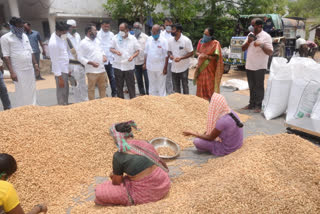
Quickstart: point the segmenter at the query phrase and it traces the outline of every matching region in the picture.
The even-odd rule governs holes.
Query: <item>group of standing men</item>
[[[181,84],[185,95],[189,93],[188,80],[189,58],[193,56],[193,47],[190,39],[182,34],[183,29],[180,24],[172,25],[171,19],[165,19],[165,25],[166,29],[161,32],[160,25],[153,25],[150,37],[143,32],[143,27],[141,23],[135,22],[131,32],[127,23],[121,23],[119,26],[119,31],[115,36],[110,30],[110,23],[107,21],[101,21],[101,28],[98,32],[94,24],[89,24],[85,29],[85,38],[80,41],[80,37],[76,31],[76,23],[73,19],[66,22],[58,22],[56,25],[56,32],[52,34],[49,43],[49,51],[52,63],[52,69],[55,75],[57,88],[57,99],[59,105],[68,105],[69,88],[68,81],[71,76],[75,78],[77,86],[74,92],[77,102],[81,102],[87,100],[86,95],[85,73],[88,80],[88,96],[89,100],[95,99],[95,87],[98,86],[100,98],[106,97],[106,72],[111,86],[111,96],[115,97],[124,98],[124,86],[127,86],[130,99],[136,97],[135,82],[135,78],[137,80],[139,92],[142,95],[148,94],[158,96],[165,96],[174,92],[181,93]]]
[[[43,46],[39,38],[39,34],[31,30],[30,24],[26,23],[20,18],[13,17],[10,21],[10,32],[1,37],[1,46],[4,58],[16,88],[17,105],[36,105],[36,95],[35,78],[40,79],[39,64],[40,53],[39,44],[31,41],[32,37],[38,39],[43,50],[43,54],[50,57],[52,64],[52,71],[55,76],[57,101],[59,105],[69,105],[69,81],[73,87],[75,102],[81,102],[95,99],[95,88],[98,88],[100,98],[106,97],[107,78],[109,79],[112,97],[124,98],[124,88],[126,84],[130,98],[136,97],[135,80],[137,80],[140,95],[148,94],[158,96],[165,96],[175,92],[189,94],[188,81],[188,74],[190,62],[189,58],[193,56],[193,47],[190,39],[182,34],[183,30],[180,24],[173,25],[172,21],[167,18],[164,23],[165,29],[161,30],[160,25],[156,24],[152,27],[151,36],[147,36],[143,31],[143,25],[138,22],[134,23],[132,32],[126,22],[119,25],[119,31],[115,36],[110,29],[110,23],[106,21],[101,21],[101,28],[98,32],[94,24],[89,24],[85,29],[85,38],[81,40],[75,20],[60,21],[56,23],[56,31],[51,35],[48,46],[48,53],[45,53]],[[88,87],[86,83],[86,76],[88,81]]]

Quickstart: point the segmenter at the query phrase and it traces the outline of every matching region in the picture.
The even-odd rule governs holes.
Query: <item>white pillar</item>
[[[55,31],[56,20],[56,16],[55,15],[51,15],[51,13],[48,18],[50,30],[50,34],[54,33]]]
[[[19,9],[17,0],[8,0],[9,7],[10,9],[11,17],[15,16],[16,17],[20,17]]]

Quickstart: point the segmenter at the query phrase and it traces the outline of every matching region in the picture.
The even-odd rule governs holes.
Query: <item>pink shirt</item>
[[[254,45],[254,40],[249,46],[247,50],[246,67],[247,70],[254,70],[252,71],[263,69],[267,69],[269,56],[265,54],[261,47],[257,46],[256,48]],[[273,51],[272,40],[272,39],[270,35],[264,31],[261,31],[260,33],[256,35],[257,39],[256,41],[263,43],[265,48],[272,49]],[[247,37],[246,41],[246,43],[248,39]]]

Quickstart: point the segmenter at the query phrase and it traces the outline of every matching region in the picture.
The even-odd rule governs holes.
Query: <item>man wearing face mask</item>
[[[15,98],[17,106],[32,105],[36,105],[36,85],[35,81],[34,68],[38,74],[39,72],[39,68],[37,63],[31,46],[29,40],[27,36],[24,32],[24,23],[22,19],[17,17],[13,17],[10,21],[10,27],[11,31],[1,37],[1,46],[4,60],[10,72],[11,78],[14,82],[15,86]]]
[[[38,66],[40,62],[40,52],[39,43],[41,47],[42,48],[42,52],[43,56],[47,56],[46,55],[43,43],[41,38],[39,32],[36,31],[31,29],[31,24],[27,22],[24,25],[25,31],[29,39],[31,47],[32,47]],[[39,74],[35,74],[37,80],[44,80],[46,79],[42,78],[40,72]]]
[[[63,21],[56,22],[56,31],[51,35],[48,46],[49,53],[52,65],[52,72],[54,73],[56,82],[56,93],[58,105],[68,105],[69,91],[69,83],[68,85],[69,77],[69,55],[70,53],[68,49],[67,38],[67,34],[70,27],[67,23]]]
[[[119,33],[113,38],[110,50],[114,55],[114,60],[113,64],[115,75],[117,87],[117,93],[119,98],[124,98],[123,88],[125,81],[128,88],[130,99],[134,98],[136,96],[135,89],[135,81],[134,77],[135,63],[134,59],[138,56],[141,49],[140,45],[135,37],[129,34],[129,29],[127,23],[123,23],[119,25]]]
[[[253,27],[255,23],[253,22],[255,22],[253,18],[253,20],[251,22],[250,26],[248,27],[249,33],[253,33],[254,31],[254,27]]]
[[[245,42],[242,46],[242,52],[247,50],[246,67],[247,76],[250,92],[250,98],[249,105],[248,105],[242,109],[248,110],[253,109],[257,113],[261,112],[262,102],[264,95],[264,78],[268,63],[269,58],[273,53],[272,39],[270,35],[263,30],[263,21],[257,17],[253,22],[254,32],[249,34]]]
[[[173,60],[169,59],[167,68],[166,81],[166,91],[167,95],[174,93],[172,79],[172,74],[171,70],[172,66],[172,61]],[[169,43],[169,40],[173,37],[171,34],[173,21],[169,18],[165,18],[164,22],[164,26],[165,28],[163,32],[161,32],[160,37],[165,38]]]
[[[187,37],[182,34],[183,29],[180,24],[177,24],[172,27],[172,33],[173,38],[170,39],[168,43],[168,53],[169,57],[172,61],[172,76],[173,88],[176,93],[181,93],[181,85],[182,83],[183,93],[185,94],[189,94],[188,79],[189,68],[190,64],[190,60],[189,58],[193,56],[193,48],[191,40]]]
[[[105,62],[104,66],[107,73],[111,88],[111,94],[112,98],[117,96],[117,92],[115,78],[114,71],[112,66],[113,60],[114,57],[112,52],[110,50],[112,39],[114,35],[110,30],[110,22],[107,20],[103,20],[101,23],[101,28],[99,32],[97,34],[97,38],[99,41],[101,47],[105,54],[107,58],[107,62]]]
[[[71,72],[71,74],[75,79],[77,83],[77,85],[75,86],[71,86],[73,90],[74,98],[76,103],[86,101],[88,100],[86,81],[85,73],[83,65],[79,64],[77,52],[81,41],[81,37],[77,31],[77,25],[75,20],[69,19],[71,20],[67,20],[67,24],[71,26],[68,33],[67,34],[67,41],[70,53],[71,53],[70,57],[69,72]]]
[[[78,54],[79,52],[78,60],[84,65],[88,80],[88,94],[89,100],[95,99],[95,86],[97,85],[98,87],[100,98],[106,97],[106,74],[104,66],[104,63],[107,62],[107,58],[105,54],[101,48],[99,41],[96,37],[97,34],[96,27],[92,25],[88,25],[85,29],[86,36],[80,43],[79,49]]]
[[[134,29],[134,34],[140,45],[141,49],[138,56],[135,59],[135,74],[137,81],[140,95],[150,94],[149,93],[149,86],[148,75],[146,69],[143,69],[144,59],[145,52],[144,51],[146,43],[148,36],[144,33],[142,31],[142,24],[138,22],[136,22],[135,21],[133,31]]]
[[[149,37],[145,48],[145,62],[144,66],[147,70],[150,83],[149,90],[150,95],[159,96],[166,96],[166,78],[168,59],[167,54],[168,48],[168,44],[167,40],[160,36],[160,26],[156,24],[152,28],[152,36]]]

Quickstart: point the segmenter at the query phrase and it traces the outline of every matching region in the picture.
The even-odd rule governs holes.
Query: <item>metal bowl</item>
[[[152,139],[150,142],[155,148],[156,149],[162,147],[168,147],[175,151],[175,155],[171,156],[167,156],[159,155],[160,158],[169,159],[176,158],[180,153],[180,146],[178,144],[171,140],[167,138],[163,137],[159,137],[159,138]]]

